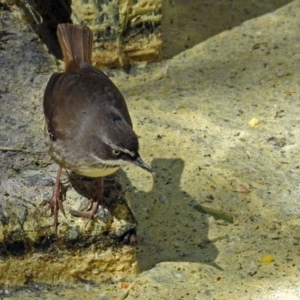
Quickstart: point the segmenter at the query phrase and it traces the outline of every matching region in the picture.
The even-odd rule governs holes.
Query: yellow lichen
[[[248,123],[248,124],[250,127],[254,127],[258,125],[259,124],[259,120],[255,118],[252,118]]]
[[[266,264],[270,264],[270,263],[274,262],[274,258],[271,254],[267,254],[263,256],[262,259],[262,263]]]

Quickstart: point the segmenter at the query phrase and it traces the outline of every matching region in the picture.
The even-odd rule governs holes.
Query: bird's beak
[[[133,163],[142,168],[148,171],[148,172],[153,173],[150,167],[144,163],[142,159],[140,159],[142,158],[138,156],[135,160],[132,161]]]

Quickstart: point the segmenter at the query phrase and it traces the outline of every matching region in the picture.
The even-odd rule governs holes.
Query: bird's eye
[[[115,156],[118,156],[121,152],[118,150],[112,150],[112,154]]]

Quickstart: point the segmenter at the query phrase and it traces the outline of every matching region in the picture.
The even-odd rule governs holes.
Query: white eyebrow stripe
[[[134,152],[124,148],[119,148],[119,146],[117,150],[119,150],[130,155],[132,157],[134,157],[136,154]]]
[[[122,152],[125,153],[129,154],[131,157],[135,157],[137,154],[133,151],[128,150],[128,149],[117,146],[110,142],[107,138],[108,137],[103,136],[103,140],[105,144],[109,145],[113,150],[117,150]]]
[[[132,157],[136,156],[136,153],[125,148],[123,148],[116,146],[112,144],[109,144],[109,145],[112,149],[120,151],[128,154]]]

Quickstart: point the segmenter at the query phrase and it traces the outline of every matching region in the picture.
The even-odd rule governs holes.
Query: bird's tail
[[[65,65],[65,71],[72,72],[77,72],[81,69],[80,67],[80,63],[85,62],[91,64],[92,46],[93,36],[92,32],[88,27],[84,25],[66,24],[59,24],[57,30],[57,35],[60,46],[63,54]]]

